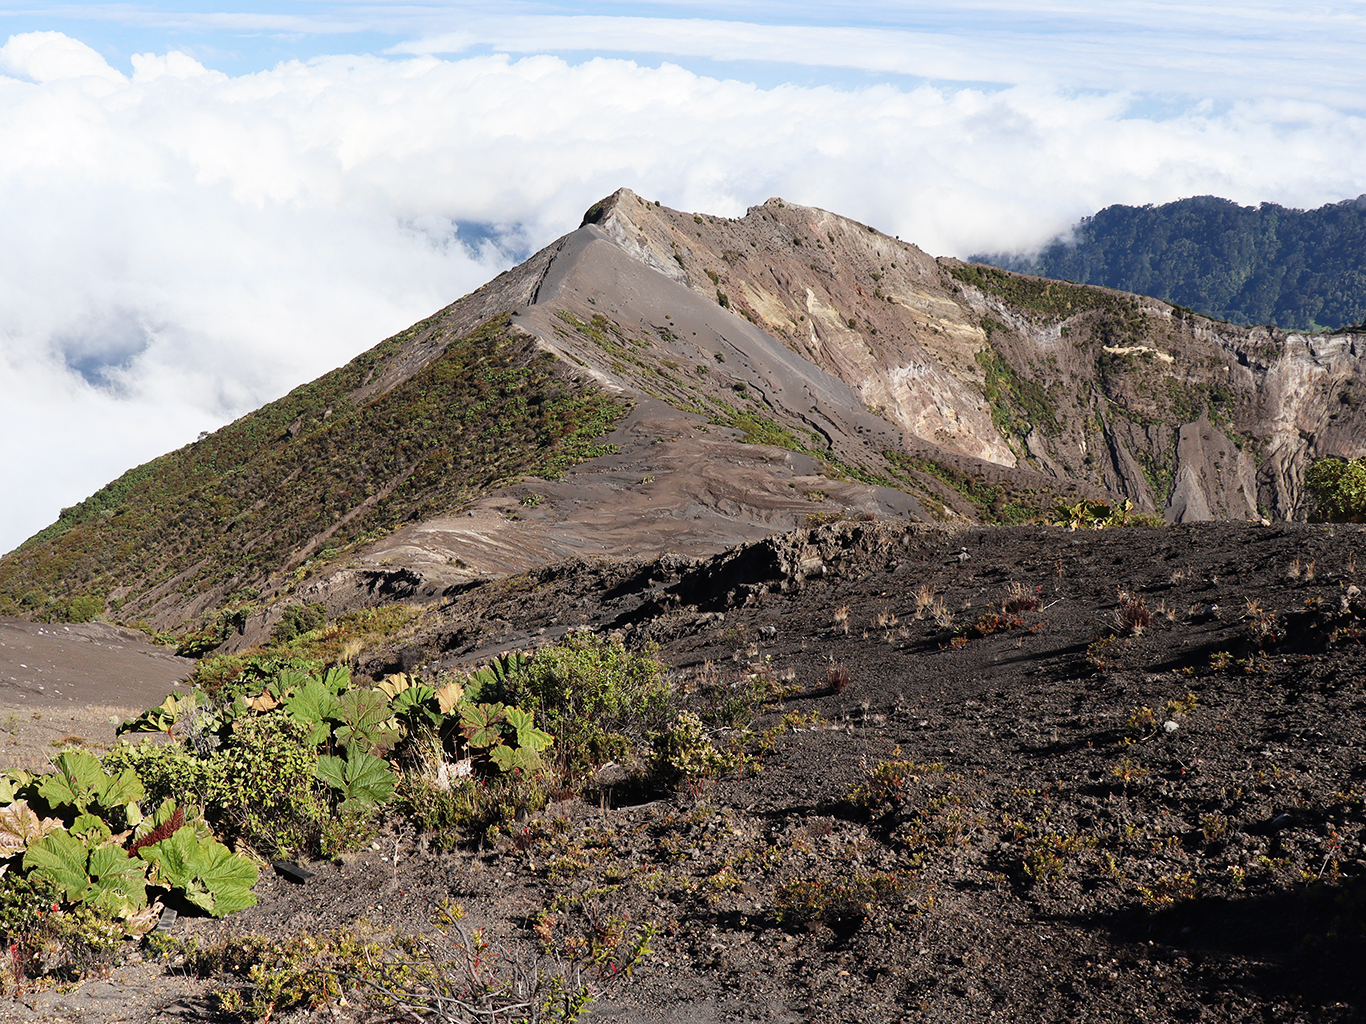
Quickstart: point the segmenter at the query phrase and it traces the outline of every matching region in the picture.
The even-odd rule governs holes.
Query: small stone
[[[1163,725],[1164,731],[1169,734],[1174,733],[1178,730],[1179,726],[1177,722],[1173,720],[1167,720]]]

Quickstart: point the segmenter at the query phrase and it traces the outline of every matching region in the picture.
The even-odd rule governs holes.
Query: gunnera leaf
[[[161,842],[138,849],[137,856],[151,866],[151,883],[182,893],[188,901],[217,917],[254,905],[257,900],[250,890],[258,878],[257,868],[250,861],[234,854],[223,844],[199,836],[192,825],[184,825]]]
[[[131,860],[119,846],[100,846],[92,850],[79,838],[63,830],[53,832],[31,843],[24,857],[23,866],[33,876],[47,880],[64,893],[67,902],[88,904],[112,917],[121,917],[146,905],[146,864]]]
[[[502,724],[504,720],[504,706],[500,703],[482,703],[461,705],[461,732],[470,747],[481,748],[489,747],[502,742]]]
[[[82,900],[112,917],[125,917],[131,912],[146,906],[147,865],[129,858],[120,846],[100,846],[90,852],[87,870],[90,878],[89,886]]]
[[[196,711],[199,705],[198,697],[193,693],[179,695],[172,693],[158,706],[148,709],[136,718],[125,721],[116,730],[116,735],[132,732],[169,732],[179,719]]]
[[[519,748],[538,753],[549,747],[553,742],[552,736],[534,726],[534,714],[515,707],[507,707],[504,712],[505,721],[516,730],[516,741]]]
[[[503,773],[510,773],[516,770],[530,771],[540,766],[541,760],[539,753],[529,748],[513,747],[504,744],[494,747],[490,752],[490,759]]]
[[[437,724],[442,716],[437,705],[435,689],[424,684],[416,684],[391,696],[390,702],[394,715],[405,716],[415,721],[424,721],[430,724]]]
[[[77,816],[68,829],[72,835],[81,838],[88,847],[94,847],[102,844],[112,836],[112,829],[102,818],[93,814],[85,813]]]
[[[328,755],[320,756],[314,773],[318,779],[342,792],[344,800],[340,807],[343,811],[370,809],[387,802],[393,797],[396,779],[388,764],[381,758],[361,751],[357,745],[347,748],[346,759]]]
[[[340,722],[335,731],[336,743],[348,748],[358,745],[367,753],[382,755],[392,749],[401,738],[401,732],[393,718],[393,711],[386,696],[377,689],[351,689],[339,697],[336,717]]]
[[[328,688],[335,694],[340,694],[351,686],[351,676],[350,669],[345,666],[335,666],[328,669],[322,680],[324,686]]]
[[[415,685],[416,681],[406,673],[401,672],[391,674],[385,677],[375,687],[391,698]]]
[[[89,853],[85,843],[63,829],[49,834],[29,844],[22,863],[26,872],[50,882],[63,893],[68,902],[80,902],[90,882],[87,868]]]
[[[293,692],[297,692],[308,684],[312,678],[308,672],[295,668],[285,668],[280,670],[268,689],[274,691],[272,695],[277,697]]]
[[[263,713],[272,710],[280,704],[268,690],[264,690],[260,695],[246,699],[246,705],[248,709],[259,713]]]
[[[97,758],[82,751],[65,751],[54,760],[56,771],[40,778],[38,785],[39,795],[52,807],[72,806],[82,812],[94,800],[99,790],[108,779]]]
[[[65,751],[54,760],[55,772],[41,777],[38,783],[38,793],[53,809],[69,805],[82,814],[93,804],[110,808],[144,798],[145,791],[139,778],[131,768],[127,768],[116,777],[108,776],[95,756],[83,751]]]
[[[0,804],[11,804],[17,800],[20,793],[31,785],[34,777],[28,772],[21,770],[13,770],[0,775]]]
[[[444,715],[448,714],[456,708],[464,696],[464,687],[456,682],[448,682],[436,690],[434,695],[437,701],[440,712]]]
[[[339,705],[336,695],[320,680],[311,677],[306,684],[285,700],[286,707],[290,717],[311,731],[307,741],[314,745],[325,743],[331,733],[331,721],[337,717]]]

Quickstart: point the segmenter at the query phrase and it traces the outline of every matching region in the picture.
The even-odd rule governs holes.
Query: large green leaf
[[[54,760],[55,772],[41,777],[38,783],[38,793],[53,808],[71,806],[82,814],[93,804],[106,808],[123,805],[141,798],[146,794],[141,782],[132,768],[127,768],[115,778],[105,773],[97,758],[85,751],[65,751]]]
[[[331,733],[331,721],[337,717],[339,706],[337,697],[324,682],[311,677],[308,682],[285,700],[286,709],[292,719],[310,729],[309,743],[316,745],[326,742]]]
[[[199,705],[199,699],[195,693],[180,695],[172,693],[159,705],[143,712],[139,717],[124,722],[116,729],[116,736],[129,732],[169,732],[179,719],[196,711]]]
[[[395,715],[408,718],[410,722],[425,722],[432,725],[439,723],[443,717],[436,699],[436,689],[424,684],[417,684],[394,694],[390,699],[390,704]]]
[[[80,838],[89,847],[95,847],[102,844],[112,836],[112,829],[102,818],[93,814],[86,813],[78,815],[69,827],[71,834]]]
[[[49,881],[64,893],[67,903],[87,903],[113,917],[123,917],[146,905],[146,865],[129,858],[124,850],[117,846],[100,846],[90,851],[85,842],[65,831],[55,831],[30,844],[23,861],[24,869],[32,875]]]
[[[328,669],[322,680],[323,685],[328,688],[335,694],[339,695],[351,686],[351,677],[350,668],[343,666],[335,666]]]
[[[279,671],[275,678],[267,687],[267,691],[277,698],[297,692],[306,686],[312,678],[308,672],[297,668],[284,668]]]
[[[391,750],[402,736],[393,715],[393,711],[385,694],[378,689],[352,689],[342,694],[338,699],[337,717],[340,723],[334,731],[337,743],[349,749],[358,745],[364,752],[381,755]]]
[[[56,771],[40,778],[38,785],[39,794],[51,807],[73,806],[82,812],[93,801],[108,779],[97,758],[83,751],[65,751],[54,760]]]
[[[357,744],[347,748],[347,758],[325,755],[319,758],[315,771],[316,777],[344,794],[343,811],[366,809],[388,802],[393,796],[396,780],[388,764],[381,758],[361,751]]]
[[[90,882],[87,868],[89,853],[85,843],[61,829],[53,832],[29,844],[22,863],[24,871],[50,882],[64,893],[68,902],[80,902]]]
[[[97,801],[101,807],[109,809],[142,800],[146,794],[145,789],[134,768],[127,767],[115,777],[104,776],[110,781],[105,783],[98,794]]]
[[[113,917],[122,917],[147,905],[146,884],[147,865],[129,857],[120,846],[99,846],[91,851],[87,869],[91,881],[82,900]]]
[[[480,748],[489,747],[502,742],[502,724],[504,720],[504,706],[500,703],[482,704],[467,704],[460,707],[462,735],[471,747]]]
[[[0,805],[10,804],[19,799],[20,795],[33,781],[32,775],[25,771],[16,769],[0,775]]]
[[[538,753],[549,747],[553,742],[553,736],[535,727],[533,713],[514,707],[507,707],[504,712],[505,721],[516,731],[516,744],[519,748]]]
[[[529,748],[517,747],[512,747],[505,744],[501,744],[492,748],[489,754],[491,760],[503,773],[510,773],[516,770],[531,771],[541,765],[541,759],[539,753]]]
[[[188,901],[217,917],[254,905],[257,899],[250,891],[258,877],[257,867],[244,858],[233,854],[223,844],[199,836],[192,825],[185,825],[166,839],[138,850],[138,857],[151,865],[152,883],[183,893]]]

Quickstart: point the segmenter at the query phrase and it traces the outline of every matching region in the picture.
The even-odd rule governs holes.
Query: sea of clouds
[[[586,206],[622,185],[678,208],[735,216],[772,195],[845,213],[938,254],[1028,248],[1108,203],[1162,202],[1198,193],[1311,207],[1366,192],[1366,118],[1338,104],[1287,94],[1193,101],[1157,109],[1131,92],[1059,86],[1020,72],[1020,84],[974,87],[938,84],[758,85],[619,58],[456,53],[470,40],[440,35],[380,54],[322,57],[229,77],[177,51],[137,56],[121,71],[85,43],[56,31],[12,35],[0,50],[0,475],[0,551],[6,551],[125,469],[189,441],[328,369],[467,292],[529,252],[577,226]]]

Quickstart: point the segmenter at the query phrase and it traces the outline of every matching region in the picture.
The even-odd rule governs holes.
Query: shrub
[[[908,785],[919,782],[921,775],[943,775],[946,767],[939,762],[924,764],[902,758],[899,746],[894,750],[892,758],[871,765],[865,758],[861,763],[862,781],[850,789],[849,800],[855,807],[874,813],[899,810],[906,798]]]
[[[81,595],[72,598],[67,611],[67,619],[74,623],[82,623],[92,621],[104,613],[106,604],[102,598],[91,595]]]
[[[686,785],[695,796],[707,782],[744,767],[745,759],[743,753],[736,750],[722,751],[715,746],[707,735],[699,718],[691,712],[683,712],[678,714],[668,729],[653,734],[652,743],[651,775],[667,787],[676,788]]]
[[[202,977],[226,978],[230,986],[215,992],[221,1010],[234,1019],[263,1021],[331,1007],[354,1005],[361,1019],[412,1018],[446,1024],[468,1024],[472,1021],[520,1021],[526,1024],[571,1024],[581,1018],[596,996],[609,992],[630,976],[651,950],[658,927],[650,921],[635,927],[623,917],[588,916],[585,928],[566,934],[558,918],[541,915],[536,930],[547,937],[541,955],[516,956],[492,943],[480,929],[469,930],[461,923],[463,908],[442,904],[431,933],[420,939],[354,930],[299,934],[283,939],[254,935],[234,936],[212,946],[187,950],[186,967]]]
[[[319,629],[326,624],[327,615],[324,606],[315,602],[304,605],[292,605],[286,608],[281,618],[272,629],[271,636],[272,644],[279,646],[288,644],[302,635]]]
[[[35,973],[37,956],[47,947],[52,928],[53,916],[59,908],[57,887],[43,878],[9,870],[0,880],[0,941],[8,951],[9,956],[0,956],[0,996],[13,997],[17,994],[27,975]]]
[[[1161,527],[1165,525],[1165,521],[1155,514],[1134,511],[1133,503],[1127,497],[1121,505],[1111,506],[1103,502],[1080,501],[1070,507],[1060,502],[1047,515],[1047,520],[1053,525],[1065,526],[1074,530],[1079,528],[1100,529],[1131,526]]]
[[[616,758],[625,747],[624,734],[641,735],[665,721],[673,706],[673,690],[664,677],[665,667],[649,653],[630,653],[619,638],[599,637],[587,631],[576,631],[555,645],[541,648],[507,683],[507,700],[524,710],[539,714],[542,727],[556,739],[553,749],[560,764],[568,772]]]
[[[178,799],[164,799],[152,814],[144,814],[145,789],[129,766],[109,773],[91,753],[69,749],[54,760],[54,771],[35,777],[19,771],[0,777],[0,840],[5,858],[21,858],[0,894],[0,924],[11,937],[11,979],[15,986],[32,966],[21,959],[20,946],[66,951],[66,958],[38,963],[38,969],[49,973],[61,966],[79,973],[95,965],[127,935],[143,934],[155,925],[160,909],[153,894],[170,893],[218,917],[253,905],[257,867],[213,839],[197,808]]]
[[[547,795],[539,777],[525,774],[501,776],[467,782],[448,789],[439,788],[414,774],[404,776],[400,782],[400,796],[410,817],[429,833],[432,845],[441,850],[455,849],[473,836],[480,845],[491,845],[507,825],[521,817],[542,810],[547,802]]]
[[[129,769],[142,781],[149,802],[158,804],[165,799],[194,800],[202,805],[205,793],[210,789],[210,776],[214,774],[218,766],[194,756],[181,745],[146,740],[137,744],[123,742],[100,758],[105,772],[115,775]]]
[[[319,758],[317,747],[308,743],[309,729],[279,710],[238,720],[233,726],[230,742],[211,756],[207,774],[206,810],[227,829],[272,854],[317,848],[322,821],[330,814],[315,792],[315,774]]]
[[[1314,500],[1313,517],[1321,521],[1336,522],[1366,522],[1366,457],[1349,460],[1336,457],[1317,459],[1306,472],[1305,487]]]

